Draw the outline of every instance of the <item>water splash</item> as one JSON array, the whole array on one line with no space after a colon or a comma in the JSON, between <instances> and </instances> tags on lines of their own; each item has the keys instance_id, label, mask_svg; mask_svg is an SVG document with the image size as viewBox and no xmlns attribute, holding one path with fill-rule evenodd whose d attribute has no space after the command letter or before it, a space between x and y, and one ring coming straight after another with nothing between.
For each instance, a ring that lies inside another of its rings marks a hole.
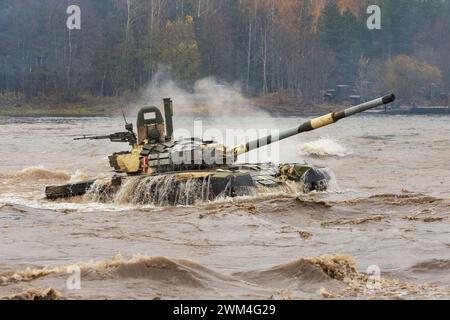
<instances>
[{"instance_id":1,"label":"water splash","mask_svg":"<svg viewBox=\"0 0 450 320\"><path fill-rule=\"evenodd\" d=\"M183 178L178 174L163 174L165 175L128 177L119 185L115 186L109 178L97 179L86 195L82 198L84 202L111 203L119 206L130 205L135 206L152 205L157 207L198 205L211 202L223 202L235 198L256 199L260 197L278 197L282 195L289 197L295 197L301 194L310 193L312 186L304 181L294 181L286 180L275 186L266 187L261 185L256 186L233 186L231 178L225 186L220 187L222 191L217 190L216 182L212 181L210 176L190 178ZM323 185L314 187L315 192L335 192L339 191L335 176L331 170L326 168L315 168L323 177L327 177L329 181L323 181Z\"/></svg>"},{"instance_id":2,"label":"water splash","mask_svg":"<svg viewBox=\"0 0 450 320\"><path fill-rule=\"evenodd\" d=\"M87 174L84 172L80 170L76 170L76 172L70 176L70 180L69 183L75 183L85 181L90 179L93 177L91 177Z\"/></svg>"},{"instance_id":3,"label":"water splash","mask_svg":"<svg viewBox=\"0 0 450 320\"><path fill-rule=\"evenodd\" d=\"M214 197L211 184L210 177L186 179L180 179L175 173L166 175L145 177L130 177L118 188L111 187L109 179L101 179L95 182L83 199L87 201L100 202L109 202L118 205L130 204L135 205L146 205L150 204L161 207L172 205L180 206L187 205L193 205L199 202L211 201Z\"/></svg>"},{"instance_id":4,"label":"water splash","mask_svg":"<svg viewBox=\"0 0 450 320\"><path fill-rule=\"evenodd\" d=\"M305 143L300 146L300 154L304 156L308 156L325 157L329 156L334 157L345 157L353 153L349 151L344 147L337 142L331 139L327 138L322 138L315 141Z\"/></svg>"}]
</instances>

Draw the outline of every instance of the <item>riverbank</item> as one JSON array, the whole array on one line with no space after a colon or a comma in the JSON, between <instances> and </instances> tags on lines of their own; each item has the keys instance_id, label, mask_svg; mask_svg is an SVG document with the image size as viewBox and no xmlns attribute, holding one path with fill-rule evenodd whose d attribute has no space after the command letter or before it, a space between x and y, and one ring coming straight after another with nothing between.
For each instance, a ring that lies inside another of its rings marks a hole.
<instances>
[{"instance_id":1,"label":"riverbank","mask_svg":"<svg viewBox=\"0 0 450 320\"><path fill-rule=\"evenodd\" d=\"M120 115L122 106L127 111L147 104L142 101L137 101L131 97L110 97L106 98L90 97L85 97L70 101L64 101L54 98L38 98L28 99L12 96L4 96L0 95L0 116L23 117L92 117L111 116ZM243 105L241 112L241 116L254 116L254 111L261 111L276 116L292 116L320 114L335 110L338 106L323 105L319 105L311 103L304 103L292 98L290 99L280 99L272 95L263 97L244 99L239 103ZM204 101L200 102L197 108L186 108L177 101L174 101L174 105L177 115L184 116L203 116L208 110L208 102ZM235 105L230 105L230 109L237 111Z\"/></svg>"},{"instance_id":2,"label":"riverbank","mask_svg":"<svg viewBox=\"0 0 450 320\"><path fill-rule=\"evenodd\" d=\"M82 117L111 116L120 112L120 106L123 102L122 99L114 98L105 98L87 97L71 100L73 101L65 101L55 98L45 98L41 97L30 99L26 99L21 97L7 96L0 95L0 116L22 117Z\"/></svg>"},{"instance_id":3,"label":"riverbank","mask_svg":"<svg viewBox=\"0 0 450 320\"><path fill-rule=\"evenodd\" d=\"M110 97L106 98L86 97L71 101L63 101L53 98L37 98L29 100L13 97L7 97L0 95L0 116L21 117L100 117L119 116L123 107L125 113L133 113L141 107L149 104L144 101L137 100L132 97ZM324 114L348 107L348 105L330 105L304 101L292 97L288 98L273 94L255 98L245 98L236 103L218 107L216 104L201 100L189 103L189 108L174 98L174 107L177 116L185 116L203 117L207 115L211 117L218 116L229 116L238 113L243 117L252 117L260 111L266 114L277 117L306 116L315 116ZM371 112L375 114L403 115L428 114L450 114L450 107L425 106L421 107L411 107L403 106L385 110L381 108Z\"/></svg>"}]
</instances>

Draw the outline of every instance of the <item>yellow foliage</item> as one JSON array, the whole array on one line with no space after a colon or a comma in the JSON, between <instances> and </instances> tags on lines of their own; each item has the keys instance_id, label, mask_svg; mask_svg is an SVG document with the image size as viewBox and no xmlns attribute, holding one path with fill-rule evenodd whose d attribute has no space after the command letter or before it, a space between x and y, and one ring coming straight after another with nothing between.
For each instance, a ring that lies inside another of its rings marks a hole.
<instances>
[{"instance_id":1,"label":"yellow foliage","mask_svg":"<svg viewBox=\"0 0 450 320\"><path fill-rule=\"evenodd\" d=\"M279 23L289 27L286 29L293 29L298 28L301 23L301 13L307 9L312 18L310 29L314 30L317 23L325 7L331 3L336 3L342 15L347 10L351 12L356 16L360 16L362 11L364 10L364 2L360 0L290 0L285 0L281 1L275 0L241 0L241 10L251 17L255 10L262 10L269 12L274 9L280 19Z\"/></svg>"},{"instance_id":2,"label":"yellow foliage","mask_svg":"<svg viewBox=\"0 0 450 320\"><path fill-rule=\"evenodd\" d=\"M385 63L382 82L384 86L395 90L400 98L405 102L418 102L413 100L420 91L431 86L433 84L440 84L442 81L442 74L439 68L425 63L421 63L412 57L404 55L399 55Z\"/></svg>"},{"instance_id":3,"label":"yellow foliage","mask_svg":"<svg viewBox=\"0 0 450 320\"><path fill-rule=\"evenodd\" d=\"M353 13L353 15L358 16L360 15L362 9L363 8L361 7L366 5L363 1L359 0L338 0L337 3L339 8L341 12L342 13L348 10L349 11Z\"/></svg>"},{"instance_id":4,"label":"yellow foliage","mask_svg":"<svg viewBox=\"0 0 450 320\"><path fill-rule=\"evenodd\" d=\"M172 73L177 80L192 81L196 79L200 63L200 56L197 41L195 37L194 21L192 16L186 16L185 19L179 19L167 23L161 34L161 38L159 48L159 56L162 62L171 68Z\"/></svg>"},{"instance_id":5,"label":"yellow foliage","mask_svg":"<svg viewBox=\"0 0 450 320\"><path fill-rule=\"evenodd\" d=\"M185 20L186 24L191 25L189 24L193 24L193 20L194 21L192 16L189 15L185 17Z\"/></svg>"},{"instance_id":6,"label":"yellow foliage","mask_svg":"<svg viewBox=\"0 0 450 320\"><path fill-rule=\"evenodd\" d=\"M315 0L311 2L310 13L313 18L313 25L316 25L323 11L327 4L331 3L336 2L337 5L342 15L347 10L357 17L360 16L363 11L365 4L363 1L359 0Z\"/></svg>"}]
</instances>

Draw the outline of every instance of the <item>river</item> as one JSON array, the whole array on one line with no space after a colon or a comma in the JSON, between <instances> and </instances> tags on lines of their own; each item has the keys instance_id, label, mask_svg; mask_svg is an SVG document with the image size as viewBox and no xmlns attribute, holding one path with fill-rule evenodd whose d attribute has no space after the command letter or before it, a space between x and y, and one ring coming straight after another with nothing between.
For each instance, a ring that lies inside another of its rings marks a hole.
<instances>
[{"instance_id":1,"label":"river","mask_svg":"<svg viewBox=\"0 0 450 320\"><path fill-rule=\"evenodd\" d=\"M348 119L326 128L289 139L239 161L306 162L330 168L336 178L330 191L308 194L279 192L184 206L160 208L151 204L99 203L83 198L52 202L44 198L45 186L112 176L106 155L127 149L127 145L114 144L107 141L72 141L74 137L84 134L106 134L121 131L123 119L107 118L0 118L0 298L125 299L299 299L336 298L365 299L369 298L450 299L450 116L409 116L365 115ZM302 118L275 118L274 117L203 119L202 128L227 142L233 134L236 143L245 141L245 134L234 134L243 128L249 133L288 128L302 122ZM175 127L193 131L200 123L191 118L176 118Z\"/></svg>"}]
</instances>

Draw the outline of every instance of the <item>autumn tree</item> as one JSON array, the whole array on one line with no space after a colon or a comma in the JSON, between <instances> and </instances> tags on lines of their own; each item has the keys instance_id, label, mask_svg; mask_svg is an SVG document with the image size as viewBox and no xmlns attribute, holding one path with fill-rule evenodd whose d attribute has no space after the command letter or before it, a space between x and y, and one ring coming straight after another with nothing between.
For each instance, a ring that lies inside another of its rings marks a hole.
<instances>
[{"instance_id":1,"label":"autumn tree","mask_svg":"<svg viewBox=\"0 0 450 320\"><path fill-rule=\"evenodd\" d=\"M187 16L183 19L178 17L176 21L168 21L161 32L159 47L159 57L161 62L170 67L172 74L176 79L186 83L191 83L198 78L200 61L199 56L198 45L195 37L193 17L191 16Z\"/></svg>"},{"instance_id":2,"label":"autumn tree","mask_svg":"<svg viewBox=\"0 0 450 320\"><path fill-rule=\"evenodd\" d=\"M417 65L437 66L442 74L442 92L450 91L450 32L450 0L151 0L74 0L72 4L80 5L82 14L82 30L70 30L66 29L67 1L55 0L1 0L0 12L0 95L31 99L38 97L71 101L91 96L134 96L153 79L161 65L169 66L173 78L188 87L201 78L211 76L230 83L240 83L248 96L271 95L276 94L289 96L301 106L303 102L314 103L321 102L321 91L339 84L360 85L369 81L380 83L385 64L402 65L404 70L417 69ZM380 5L382 12L382 30L368 30L366 26L366 8L372 4ZM416 62L407 61L402 56L408 56ZM393 80L389 84L393 85L398 77L391 75ZM439 82L435 74L429 81Z\"/></svg>"},{"instance_id":3,"label":"autumn tree","mask_svg":"<svg viewBox=\"0 0 450 320\"><path fill-rule=\"evenodd\" d=\"M442 80L441 71L436 67L419 61L411 57L404 55L399 55L386 62L384 67L382 80L384 87L388 90L394 90L400 98L403 103L420 103L422 95L417 93L422 93L433 84L440 84Z\"/></svg>"}]
</instances>

